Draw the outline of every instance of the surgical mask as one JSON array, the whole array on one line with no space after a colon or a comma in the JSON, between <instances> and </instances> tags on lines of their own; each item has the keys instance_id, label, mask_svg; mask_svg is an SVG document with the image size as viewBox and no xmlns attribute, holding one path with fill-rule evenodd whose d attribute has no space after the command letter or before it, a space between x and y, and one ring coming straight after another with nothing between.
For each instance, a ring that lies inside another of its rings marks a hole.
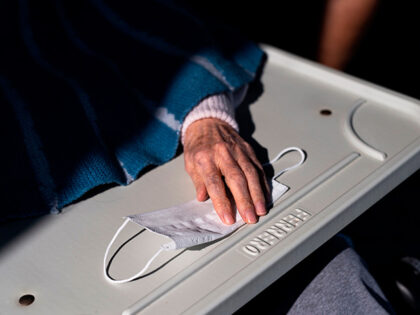
<instances>
[{"instance_id":1,"label":"surgical mask","mask_svg":"<svg viewBox=\"0 0 420 315\"><path fill-rule=\"evenodd\" d=\"M236 210L236 222L231 225L225 225L219 218L210 199L205 202L199 202L195 199L186 203L168 208L145 213L127 216L124 222L114 235L107 248L104 257L104 263L103 270L105 278L113 283L125 283L133 280L141 276L145 272L156 257L164 250L172 250L190 247L210 242L221 238L233 232L245 223ZM163 244L159 250L152 256L143 269L133 276L127 279L117 280L111 278L107 271L107 259L110 248L120 233L130 221L135 223L155 233L163 235L169 238L170 242ZM271 199L271 205L280 198L289 188L275 180L279 176L287 171L299 166L305 161L305 154L300 148L294 147L289 147L280 152L276 157L263 166L272 165L280 159L285 154L289 152L296 151L300 154L301 158L299 162L292 166L282 170L274 175L271 181L272 186Z\"/></svg>"}]
</instances>

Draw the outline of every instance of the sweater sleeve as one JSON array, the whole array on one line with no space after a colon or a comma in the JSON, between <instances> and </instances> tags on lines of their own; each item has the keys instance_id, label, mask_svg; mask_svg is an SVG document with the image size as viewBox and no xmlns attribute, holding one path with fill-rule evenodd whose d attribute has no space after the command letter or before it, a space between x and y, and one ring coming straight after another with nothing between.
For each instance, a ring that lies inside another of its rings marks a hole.
<instances>
[{"instance_id":1,"label":"sweater sleeve","mask_svg":"<svg viewBox=\"0 0 420 315\"><path fill-rule=\"evenodd\" d=\"M243 101L247 93L248 85L245 86L234 92L229 92L210 96L204 99L189 112L184 121L181 128L181 141L184 145L184 138L187 128L195 121L206 118L217 118L229 124L237 131L239 131L238 125L235 119L235 110Z\"/></svg>"}]
</instances>

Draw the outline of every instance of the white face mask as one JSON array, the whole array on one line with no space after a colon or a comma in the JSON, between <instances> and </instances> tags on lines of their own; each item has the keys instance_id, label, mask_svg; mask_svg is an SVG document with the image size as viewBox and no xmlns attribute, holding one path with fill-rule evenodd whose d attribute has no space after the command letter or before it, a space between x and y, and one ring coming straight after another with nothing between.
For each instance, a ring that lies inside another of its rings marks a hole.
<instances>
[{"instance_id":1,"label":"white face mask","mask_svg":"<svg viewBox=\"0 0 420 315\"><path fill-rule=\"evenodd\" d=\"M145 213L127 216L125 221L117 231L108 246L105 253L103 270L106 279L113 283L124 283L135 279L142 275L148 268L154 259L159 255L162 250L170 250L186 248L210 242L221 238L231 233L244 224L244 222L236 210L236 222L231 225L225 225L219 218L213 207L211 200L204 202L200 202L193 200L177 206ZM162 245L155 255L150 259L142 270L133 276L127 279L119 280L112 279L108 274L107 269L107 259L110 248L121 231L126 225L126 224L131 221L153 232L169 237L171 242ZM272 190L271 194L272 200L272 204L282 196L289 188L274 179L285 172L301 165L305 159L305 153L300 149L293 146L282 151L272 160L264 166L273 164L277 161L285 154L289 152L296 151L300 153L301 157L300 161L294 165L276 173L272 179Z\"/></svg>"}]
</instances>

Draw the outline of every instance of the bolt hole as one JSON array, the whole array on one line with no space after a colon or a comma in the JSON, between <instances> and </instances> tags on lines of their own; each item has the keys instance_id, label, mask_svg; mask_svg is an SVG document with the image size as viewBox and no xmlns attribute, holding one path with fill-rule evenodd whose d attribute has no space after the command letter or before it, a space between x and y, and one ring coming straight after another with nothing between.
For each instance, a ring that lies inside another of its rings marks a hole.
<instances>
[{"instance_id":1,"label":"bolt hole","mask_svg":"<svg viewBox=\"0 0 420 315\"><path fill-rule=\"evenodd\" d=\"M324 116L328 116L332 114L332 111L328 109L322 109L321 111L320 109L320 114Z\"/></svg>"},{"instance_id":2,"label":"bolt hole","mask_svg":"<svg viewBox=\"0 0 420 315\"><path fill-rule=\"evenodd\" d=\"M35 299L34 295L28 294L24 295L19 298L19 303L24 306L27 306L33 303Z\"/></svg>"}]
</instances>

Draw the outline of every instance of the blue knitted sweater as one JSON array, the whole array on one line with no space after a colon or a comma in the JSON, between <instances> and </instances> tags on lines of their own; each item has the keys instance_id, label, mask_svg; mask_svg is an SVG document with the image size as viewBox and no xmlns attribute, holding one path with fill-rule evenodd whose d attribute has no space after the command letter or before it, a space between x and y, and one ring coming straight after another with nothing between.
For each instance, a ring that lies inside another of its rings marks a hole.
<instances>
[{"instance_id":1,"label":"blue knitted sweater","mask_svg":"<svg viewBox=\"0 0 420 315\"><path fill-rule=\"evenodd\" d=\"M0 214L0 220L58 211L96 186L111 183L125 185L136 179L144 168L150 165L159 165L173 158L179 144L179 133L184 117L199 101L210 95L236 89L252 81L264 54L258 47L223 28L209 25L193 16L189 11L168 1L121 1L92 0L88 1L21 1L0 1L0 102L2 110L1 139L4 151L1 189L3 204Z\"/></svg>"}]
</instances>

